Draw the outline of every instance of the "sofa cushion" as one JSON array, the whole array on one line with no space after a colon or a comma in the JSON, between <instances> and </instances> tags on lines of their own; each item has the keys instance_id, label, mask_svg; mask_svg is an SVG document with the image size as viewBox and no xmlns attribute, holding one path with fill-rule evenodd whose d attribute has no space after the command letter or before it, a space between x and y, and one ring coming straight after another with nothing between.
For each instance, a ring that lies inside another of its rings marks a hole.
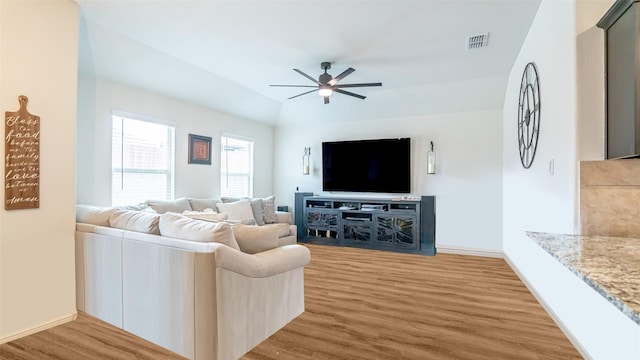
<instances>
[{"instance_id":1,"label":"sofa cushion","mask_svg":"<svg viewBox=\"0 0 640 360\"><path fill-rule=\"evenodd\" d=\"M90 205L76 205L76 222L81 223L85 223L102 226L109 227L109 217L118 209L110 207L105 207Z\"/></svg>"},{"instance_id":2,"label":"sofa cushion","mask_svg":"<svg viewBox=\"0 0 640 360\"><path fill-rule=\"evenodd\" d=\"M257 225L256 221L253 219L247 219L243 220L224 220L224 222L225 222L232 225L236 224L240 224L249 226L253 226Z\"/></svg>"},{"instance_id":3,"label":"sofa cushion","mask_svg":"<svg viewBox=\"0 0 640 360\"><path fill-rule=\"evenodd\" d=\"M232 226L233 230L237 242L242 252L253 254L276 248L278 245L279 232L277 227L265 226L250 226L240 224Z\"/></svg>"},{"instance_id":4,"label":"sofa cushion","mask_svg":"<svg viewBox=\"0 0 640 360\"><path fill-rule=\"evenodd\" d=\"M188 200L190 204L191 210L195 211L202 212L206 209L211 209L215 211L218 211L216 204L223 201L219 198L189 198Z\"/></svg>"},{"instance_id":5,"label":"sofa cushion","mask_svg":"<svg viewBox=\"0 0 640 360\"><path fill-rule=\"evenodd\" d=\"M278 223L282 223L293 224L293 217L291 213L283 211L276 211L277 224Z\"/></svg>"},{"instance_id":6,"label":"sofa cushion","mask_svg":"<svg viewBox=\"0 0 640 360\"><path fill-rule=\"evenodd\" d=\"M143 211L125 210L118 210L111 214L109 221L109 226L115 228L151 234L160 234L159 227L159 219L160 215Z\"/></svg>"},{"instance_id":7,"label":"sofa cushion","mask_svg":"<svg viewBox=\"0 0 640 360\"><path fill-rule=\"evenodd\" d=\"M148 200L146 203L156 212L160 214L164 213L169 212L181 213L186 210L192 210L189 202L185 197L177 199L169 200Z\"/></svg>"},{"instance_id":8,"label":"sofa cushion","mask_svg":"<svg viewBox=\"0 0 640 360\"><path fill-rule=\"evenodd\" d=\"M278 247L282 247L283 246L297 244L297 241L296 236L292 235L284 237L282 237L278 238Z\"/></svg>"},{"instance_id":9,"label":"sofa cushion","mask_svg":"<svg viewBox=\"0 0 640 360\"><path fill-rule=\"evenodd\" d=\"M275 229L278 235L278 237L285 237L289 235L290 233L290 225L286 223L276 223L272 224L266 224L263 226L268 227Z\"/></svg>"},{"instance_id":10,"label":"sofa cushion","mask_svg":"<svg viewBox=\"0 0 640 360\"><path fill-rule=\"evenodd\" d=\"M244 199L235 202L227 203L219 203L215 205L221 213L226 213L228 216L228 220L234 220L243 221L247 219L251 219L255 221L252 208L249 200Z\"/></svg>"},{"instance_id":11,"label":"sofa cushion","mask_svg":"<svg viewBox=\"0 0 640 360\"><path fill-rule=\"evenodd\" d=\"M181 239L203 242L215 242L224 244L237 250L241 250L235 238L231 225L223 222L212 222L196 220L176 213L165 213L160 216L159 225L161 235Z\"/></svg>"}]
</instances>

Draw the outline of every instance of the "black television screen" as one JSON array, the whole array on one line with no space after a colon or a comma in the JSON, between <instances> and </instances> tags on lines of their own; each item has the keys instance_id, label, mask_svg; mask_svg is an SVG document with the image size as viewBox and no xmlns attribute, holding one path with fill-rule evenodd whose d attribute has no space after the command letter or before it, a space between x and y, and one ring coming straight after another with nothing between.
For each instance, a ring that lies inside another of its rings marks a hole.
<instances>
[{"instance_id":1,"label":"black television screen","mask_svg":"<svg viewBox=\"0 0 640 360\"><path fill-rule=\"evenodd\" d=\"M351 141L323 142L322 153L323 191L370 192L393 193L410 193L411 165L410 152L410 138L396 138L392 139L360 140Z\"/></svg>"}]
</instances>

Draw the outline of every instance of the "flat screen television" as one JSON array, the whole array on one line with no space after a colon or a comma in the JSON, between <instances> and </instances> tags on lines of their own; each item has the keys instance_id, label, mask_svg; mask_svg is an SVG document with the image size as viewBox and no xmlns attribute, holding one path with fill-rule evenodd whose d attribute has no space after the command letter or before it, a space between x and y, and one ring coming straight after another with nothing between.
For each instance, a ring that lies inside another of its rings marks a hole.
<instances>
[{"instance_id":1,"label":"flat screen television","mask_svg":"<svg viewBox=\"0 0 640 360\"><path fill-rule=\"evenodd\" d=\"M410 138L394 138L390 139L361 140L328 142L322 142L322 155L323 191L367 192L386 193L410 193L411 171L411 153Z\"/></svg>"}]
</instances>

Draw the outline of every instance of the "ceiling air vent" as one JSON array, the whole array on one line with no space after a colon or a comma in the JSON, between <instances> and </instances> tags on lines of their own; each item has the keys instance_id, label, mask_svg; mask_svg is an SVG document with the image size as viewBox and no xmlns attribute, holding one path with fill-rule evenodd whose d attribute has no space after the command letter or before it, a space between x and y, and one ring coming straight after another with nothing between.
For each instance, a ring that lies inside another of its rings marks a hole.
<instances>
[{"instance_id":1,"label":"ceiling air vent","mask_svg":"<svg viewBox=\"0 0 640 360\"><path fill-rule=\"evenodd\" d=\"M488 45L488 41L489 33L483 33L485 34L480 34L468 36L466 39L466 48L467 50L476 49L489 46Z\"/></svg>"}]
</instances>

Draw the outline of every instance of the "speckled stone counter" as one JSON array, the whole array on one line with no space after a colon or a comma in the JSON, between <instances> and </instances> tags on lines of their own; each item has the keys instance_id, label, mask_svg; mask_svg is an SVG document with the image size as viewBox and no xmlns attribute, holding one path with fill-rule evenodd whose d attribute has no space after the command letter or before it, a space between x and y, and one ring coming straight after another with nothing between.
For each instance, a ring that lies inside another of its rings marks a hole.
<instances>
[{"instance_id":1,"label":"speckled stone counter","mask_svg":"<svg viewBox=\"0 0 640 360\"><path fill-rule=\"evenodd\" d=\"M526 232L530 238L618 308L640 326L640 239L602 236L587 236L554 234L534 232Z\"/></svg>"}]
</instances>

